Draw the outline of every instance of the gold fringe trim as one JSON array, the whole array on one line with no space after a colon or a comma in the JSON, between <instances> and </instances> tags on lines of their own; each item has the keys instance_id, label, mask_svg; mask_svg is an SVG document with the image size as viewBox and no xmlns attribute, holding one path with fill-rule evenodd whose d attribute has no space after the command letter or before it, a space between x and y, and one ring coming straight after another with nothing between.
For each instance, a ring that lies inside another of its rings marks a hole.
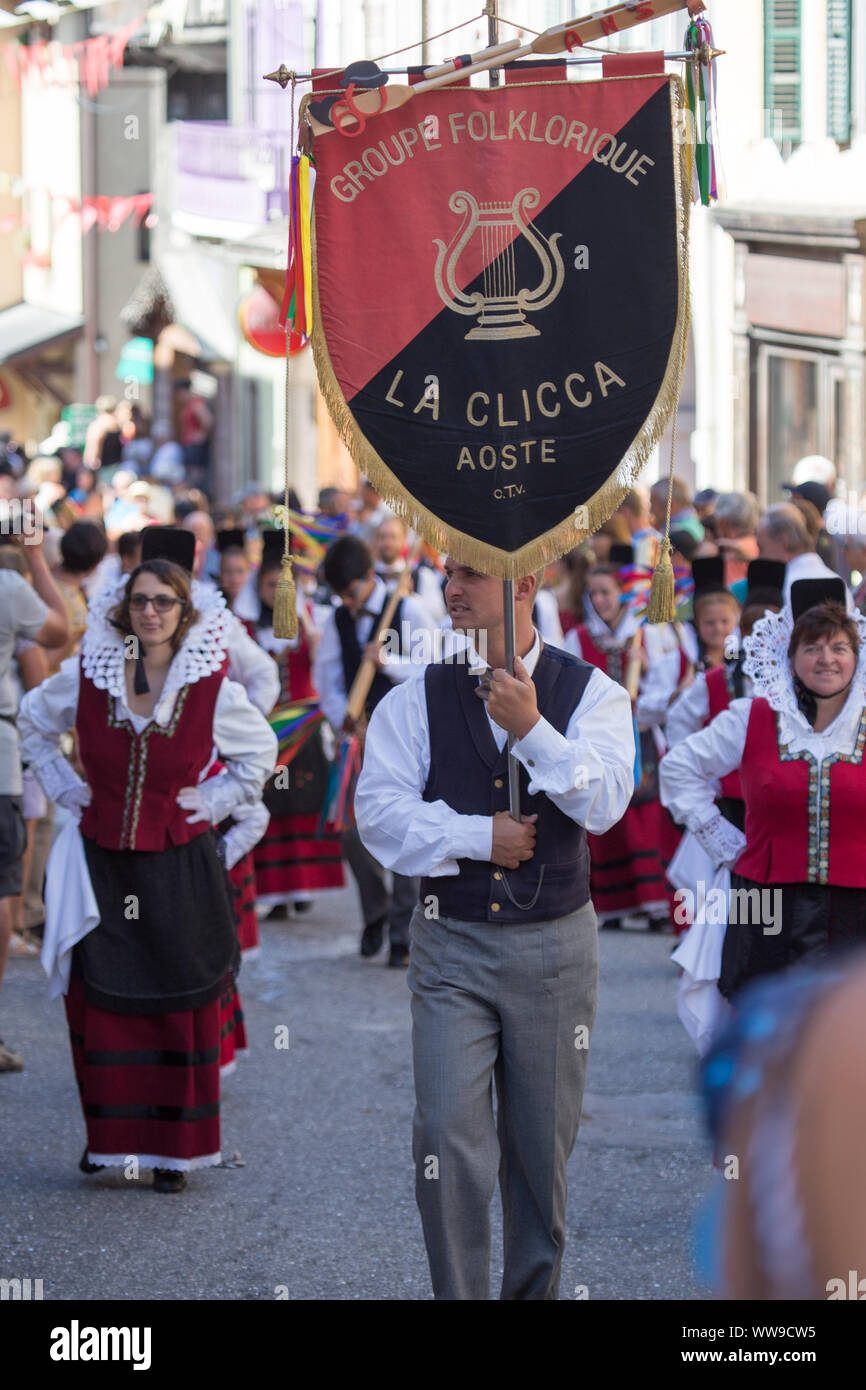
<instances>
[{"instance_id":1,"label":"gold fringe trim","mask_svg":"<svg viewBox=\"0 0 866 1390\"><path fill-rule=\"evenodd\" d=\"M291 559L285 554L282 559L280 576L277 583L275 594L273 620L273 633L276 638L294 640L298 632L298 622L296 602L296 592Z\"/></svg>"},{"instance_id":2,"label":"gold fringe trim","mask_svg":"<svg viewBox=\"0 0 866 1390\"><path fill-rule=\"evenodd\" d=\"M512 553L486 543L445 523L423 505L392 472L361 431L336 378L323 327L319 290L315 206L312 222L313 353L321 392L331 417L356 466L366 476L391 508L434 548L485 574L514 581L542 568L585 540L611 517L635 483L648 458L663 435L678 399L687 346L689 321L688 286L689 203L686 179L688 152L683 115L686 105L683 83L677 75L669 74L675 195L675 228L678 274L678 306L668 361L660 390L640 430L610 477L586 502L578 505L570 517Z\"/></svg>"}]
</instances>

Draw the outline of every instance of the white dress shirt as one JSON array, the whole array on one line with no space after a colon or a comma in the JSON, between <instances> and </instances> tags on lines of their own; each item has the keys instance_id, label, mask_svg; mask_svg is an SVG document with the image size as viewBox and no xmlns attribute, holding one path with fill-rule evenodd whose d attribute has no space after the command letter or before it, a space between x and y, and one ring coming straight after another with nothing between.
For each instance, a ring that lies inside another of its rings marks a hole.
<instances>
[{"instance_id":1,"label":"white dress shirt","mask_svg":"<svg viewBox=\"0 0 866 1390\"><path fill-rule=\"evenodd\" d=\"M325 623L315 662L313 679L322 710L333 728L339 732L345 718L348 693L346 689L341 648L335 613L331 613ZM415 651L415 656L394 657L386 655L384 673L392 682L401 683L421 673L433 652L433 638L434 626L425 607L416 597L409 595L403 599L402 622L409 624L410 652ZM379 615L390 597L382 578L376 577L374 587L364 606L374 614ZM370 637L376 619L364 613L356 622L355 629L357 640L362 651Z\"/></svg>"},{"instance_id":2,"label":"white dress shirt","mask_svg":"<svg viewBox=\"0 0 866 1390\"><path fill-rule=\"evenodd\" d=\"M422 794L430 771L430 742L424 681L411 681L390 692L376 707L367 730L363 767L355 794L355 815L363 844L383 866L405 875L458 875L460 858L491 861L493 817L458 813L443 801L425 802ZM560 810L592 833L603 833L623 816L633 792L635 748L630 704L626 691L595 668L562 736L542 715L527 735L514 743L514 753L530 774L529 794L546 793ZM522 662L532 676L542 645L536 630L533 646ZM507 734L484 709L499 750L506 746Z\"/></svg>"}]
</instances>

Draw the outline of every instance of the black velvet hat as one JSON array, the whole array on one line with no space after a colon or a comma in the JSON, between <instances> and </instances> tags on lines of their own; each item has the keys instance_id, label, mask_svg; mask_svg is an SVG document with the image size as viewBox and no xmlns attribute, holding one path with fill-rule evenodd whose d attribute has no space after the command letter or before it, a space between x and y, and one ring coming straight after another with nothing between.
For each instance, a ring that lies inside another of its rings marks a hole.
<instances>
[{"instance_id":1,"label":"black velvet hat","mask_svg":"<svg viewBox=\"0 0 866 1390\"><path fill-rule=\"evenodd\" d=\"M783 604L783 590L786 567L785 562L758 558L749 563L747 574L747 591L743 601L743 607L759 604L781 608Z\"/></svg>"},{"instance_id":2,"label":"black velvet hat","mask_svg":"<svg viewBox=\"0 0 866 1390\"><path fill-rule=\"evenodd\" d=\"M231 548L244 549L246 537L243 528L229 528L218 531L216 535L216 549L221 553Z\"/></svg>"},{"instance_id":3,"label":"black velvet hat","mask_svg":"<svg viewBox=\"0 0 866 1390\"><path fill-rule=\"evenodd\" d=\"M720 555L695 558L692 562L692 576L694 583L694 600L713 593L729 592L724 582L724 557Z\"/></svg>"},{"instance_id":4,"label":"black velvet hat","mask_svg":"<svg viewBox=\"0 0 866 1390\"><path fill-rule=\"evenodd\" d=\"M609 552L609 563L621 567L629 566L634 564L634 549L632 545L620 544L611 544Z\"/></svg>"},{"instance_id":5,"label":"black velvet hat","mask_svg":"<svg viewBox=\"0 0 866 1390\"><path fill-rule=\"evenodd\" d=\"M790 600L795 623L803 613L812 608L827 603L839 603L844 609L846 605L846 592L845 585L841 578L829 576L796 581L791 585Z\"/></svg>"},{"instance_id":6,"label":"black velvet hat","mask_svg":"<svg viewBox=\"0 0 866 1390\"><path fill-rule=\"evenodd\" d=\"M192 574L195 553L195 537L191 531L175 527L159 526L146 527L142 532L142 547L141 556L142 562L155 559L164 559L174 562L188 573Z\"/></svg>"},{"instance_id":7,"label":"black velvet hat","mask_svg":"<svg viewBox=\"0 0 866 1390\"><path fill-rule=\"evenodd\" d=\"M283 528L264 528L261 532L263 547L263 559L266 555L269 559L275 554L282 558L285 546Z\"/></svg>"}]
</instances>

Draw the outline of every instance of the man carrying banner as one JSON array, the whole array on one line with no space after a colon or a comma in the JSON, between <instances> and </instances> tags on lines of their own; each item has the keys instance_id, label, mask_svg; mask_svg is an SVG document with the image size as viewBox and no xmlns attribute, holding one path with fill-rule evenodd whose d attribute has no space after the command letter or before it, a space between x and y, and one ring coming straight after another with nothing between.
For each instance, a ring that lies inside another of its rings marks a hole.
<instances>
[{"instance_id":1,"label":"man carrying banner","mask_svg":"<svg viewBox=\"0 0 866 1390\"><path fill-rule=\"evenodd\" d=\"M515 582L515 673L506 672L503 591L501 581L449 560L446 599L455 630L485 637L488 667L477 656L477 647L429 665L422 680L405 683L386 696L372 717L354 808L362 841L381 863L405 875L422 875L421 900L412 917L410 972L416 1100L414 1139L416 1190L436 1299L485 1300L489 1297L490 1204L499 1172L504 1218L503 1299L556 1300L564 1245L567 1161L576 1139L597 990L597 929L589 894L586 830L602 834L623 815L633 789L634 740L628 696L600 671L542 642L530 619L538 581L532 575ZM508 733L520 766L522 821L508 814ZM491 1086L495 1078L499 1118L494 1122Z\"/></svg>"}]
</instances>

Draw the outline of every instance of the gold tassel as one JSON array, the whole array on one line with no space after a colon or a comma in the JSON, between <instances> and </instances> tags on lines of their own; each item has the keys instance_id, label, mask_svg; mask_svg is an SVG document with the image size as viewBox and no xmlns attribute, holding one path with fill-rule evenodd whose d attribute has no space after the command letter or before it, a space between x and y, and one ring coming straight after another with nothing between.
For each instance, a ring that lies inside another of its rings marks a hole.
<instances>
[{"instance_id":1,"label":"gold tassel","mask_svg":"<svg viewBox=\"0 0 866 1390\"><path fill-rule=\"evenodd\" d=\"M664 536L661 543L659 560L653 572L646 616L647 623L671 623L676 617L674 581L674 575L670 557L671 546L669 538Z\"/></svg>"},{"instance_id":2,"label":"gold tassel","mask_svg":"<svg viewBox=\"0 0 866 1390\"><path fill-rule=\"evenodd\" d=\"M294 640L298 633L298 620L296 602L296 593L291 560L287 554L282 557L282 567L275 594L273 621L273 633L276 638Z\"/></svg>"}]
</instances>

